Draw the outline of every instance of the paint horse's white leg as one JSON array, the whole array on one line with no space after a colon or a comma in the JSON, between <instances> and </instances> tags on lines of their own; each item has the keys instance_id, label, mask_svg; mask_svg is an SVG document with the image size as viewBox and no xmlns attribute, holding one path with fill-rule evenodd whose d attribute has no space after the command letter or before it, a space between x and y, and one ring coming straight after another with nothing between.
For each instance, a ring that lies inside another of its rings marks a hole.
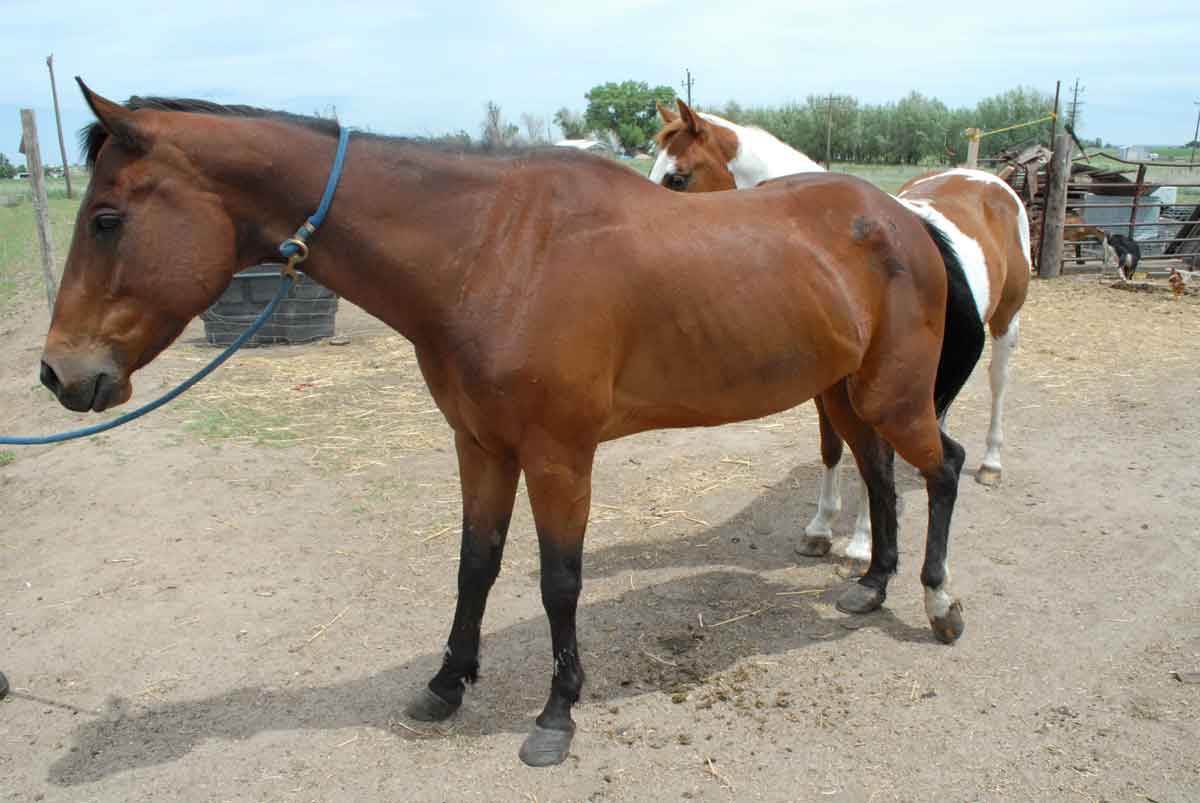
<instances>
[{"instance_id":1,"label":"paint horse's white leg","mask_svg":"<svg viewBox=\"0 0 1200 803\"><path fill-rule=\"evenodd\" d=\"M805 529L805 533L808 538L823 539L827 541L832 540L832 527L842 509L842 501L840 489L840 462L831 466L826 466L822 480L816 513Z\"/></svg>"},{"instance_id":2,"label":"paint horse's white leg","mask_svg":"<svg viewBox=\"0 0 1200 803\"><path fill-rule=\"evenodd\" d=\"M991 419L986 444L986 450L981 466L976 475L976 480L985 485L994 485L1000 482L1002 473L1000 452L1003 442L1002 422L1004 401L1009 375L1009 363L1018 341L1019 327L1019 316L1014 316L1006 333L992 340L992 356L989 368L989 375L992 398Z\"/></svg>"},{"instance_id":3,"label":"paint horse's white leg","mask_svg":"<svg viewBox=\"0 0 1200 803\"><path fill-rule=\"evenodd\" d=\"M843 551L844 556L851 559L867 562L871 559L872 544L871 533L870 507L866 484L860 480L859 487L858 509L856 519L854 532Z\"/></svg>"}]
</instances>

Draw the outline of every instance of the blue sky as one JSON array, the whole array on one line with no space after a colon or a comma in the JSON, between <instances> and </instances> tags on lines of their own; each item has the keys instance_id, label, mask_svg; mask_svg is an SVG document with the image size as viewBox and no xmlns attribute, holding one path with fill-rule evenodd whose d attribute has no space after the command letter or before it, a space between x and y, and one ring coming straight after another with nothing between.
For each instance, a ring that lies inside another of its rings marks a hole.
<instances>
[{"instance_id":1,"label":"blue sky","mask_svg":"<svg viewBox=\"0 0 1200 803\"><path fill-rule=\"evenodd\" d=\"M776 104L831 90L874 103L897 99L913 88L958 107L1023 83L1052 93L1056 78L1068 85L1078 76L1085 87L1082 134L1119 143L1180 144L1191 138L1200 94L1200 72L1195 59L1200 17L1194 3L1161 0L1142 9L1127 2L1039 3L1037 28L1029 28L1030 7L938 2L802 2L798 0L598 0L583 2L360 0L349 2L208 2L59 0L0 0L0 150L17 162L20 106L36 108L46 161L59 160L45 59L53 51L71 159L77 156L75 131L91 119L71 78L81 74L93 89L115 100L139 93L197 97L311 113L335 104L343 121L382 133L425 135L464 129L477 136L485 100L495 99L514 123L524 111L549 118L561 105L583 110L585 92L596 83L630 78L678 86L686 67L693 71L699 103Z\"/></svg>"}]
</instances>

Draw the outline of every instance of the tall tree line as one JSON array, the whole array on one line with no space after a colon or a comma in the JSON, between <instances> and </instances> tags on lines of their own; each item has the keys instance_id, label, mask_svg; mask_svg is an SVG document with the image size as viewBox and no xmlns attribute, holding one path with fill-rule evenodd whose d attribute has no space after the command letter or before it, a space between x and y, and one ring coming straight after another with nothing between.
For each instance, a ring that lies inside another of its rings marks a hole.
<instances>
[{"instance_id":1,"label":"tall tree line","mask_svg":"<svg viewBox=\"0 0 1200 803\"><path fill-rule=\"evenodd\" d=\"M939 100L914 91L895 103L866 104L853 97L809 95L804 102L778 106L744 107L733 100L719 108L705 109L740 124L758 126L814 158L823 158L826 151L826 135L831 130L830 149L834 162L924 164L955 163L965 159L967 142L964 130L974 127L989 131L1047 116L1053 106L1053 97L1032 88L1019 87L979 101L974 108L951 109ZM991 156L1006 148L1027 141L1049 141L1050 122L1015 130L982 139L981 157Z\"/></svg>"}]
</instances>

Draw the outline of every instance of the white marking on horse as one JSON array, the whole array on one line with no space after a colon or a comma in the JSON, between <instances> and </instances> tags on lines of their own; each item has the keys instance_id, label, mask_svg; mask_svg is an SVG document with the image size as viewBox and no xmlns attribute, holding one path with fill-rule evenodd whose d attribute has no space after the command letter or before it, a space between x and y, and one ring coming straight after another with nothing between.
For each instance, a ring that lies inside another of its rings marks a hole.
<instances>
[{"instance_id":1,"label":"white marking on horse","mask_svg":"<svg viewBox=\"0 0 1200 803\"><path fill-rule=\"evenodd\" d=\"M990 296L989 275L983 251L978 242L965 234L943 214L937 211L927 199L908 199L897 195L897 200L907 208L943 232L949 240L961 264L978 311L981 321L987 321Z\"/></svg>"},{"instance_id":2,"label":"white marking on horse","mask_svg":"<svg viewBox=\"0 0 1200 803\"><path fill-rule=\"evenodd\" d=\"M954 600L948 590L950 576L948 566L948 559L942 563L944 577L942 585L936 588L925 587L925 606L928 618L932 620L940 620L945 618L949 612Z\"/></svg>"},{"instance_id":3,"label":"white marking on horse","mask_svg":"<svg viewBox=\"0 0 1200 803\"><path fill-rule=\"evenodd\" d=\"M832 538L832 528L842 508L842 502L840 490L840 477L839 464L826 468L823 476L817 511L805 530L806 536Z\"/></svg>"},{"instance_id":4,"label":"white marking on horse","mask_svg":"<svg viewBox=\"0 0 1200 803\"><path fill-rule=\"evenodd\" d=\"M655 163L649 175L649 180L656 184L660 184L665 176L675 172L677 168L677 161L675 157L670 155L664 147L659 153Z\"/></svg>"},{"instance_id":5,"label":"white marking on horse","mask_svg":"<svg viewBox=\"0 0 1200 803\"><path fill-rule=\"evenodd\" d=\"M869 494L865 483L860 477L858 507L854 531L844 548L843 553L846 558L866 562L870 562L872 551L872 536L870 514Z\"/></svg>"},{"instance_id":6,"label":"white marking on horse","mask_svg":"<svg viewBox=\"0 0 1200 803\"><path fill-rule=\"evenodd\" d=\"M1003 440L1002 418L1004 401L1009 374L1009 362L1018 342L1019 332L1019 313L1010 320L1008 331L992 340L992 356L989 368L989 377L992 396L991 420L986 441L986 451L981 463L982 467L999 473L1002 467L1000 457Z\"/></svg>"},{"instance_id":7,"label":"white marking on horse","mask_svg":"<svg viewBox=\"0 0 1200 803\"><path fill-rule=\"evenodd\" d=\"M738 138L738 151L727 166L734 177L738 189L753 187L766 180L792 174L812 172L825 172L822 167L802 153L792 148L763 129L739 125L723 118L707 113L699 113L706 122L731 130Z\"/></svg>"},{"instance_id":8,"label":"white marking on horse","mask_svg":"<svg viewBox=\"0 0 1200 803\"><path fill-rule=\"evenodd\" d=\"M911 190L920 184L933 180L954 176L958 176L974 181L994 184L1004 189L1016 205L1019 219L1018 231L1022 249L1028 266L1032 266L1031 257L1030 230L1027 211L1025 205L1015 191L1006 181L991 173L977 169L965 168L952 168L939 173L917 180L908 188Z\"/></svg>"}]
</instances>

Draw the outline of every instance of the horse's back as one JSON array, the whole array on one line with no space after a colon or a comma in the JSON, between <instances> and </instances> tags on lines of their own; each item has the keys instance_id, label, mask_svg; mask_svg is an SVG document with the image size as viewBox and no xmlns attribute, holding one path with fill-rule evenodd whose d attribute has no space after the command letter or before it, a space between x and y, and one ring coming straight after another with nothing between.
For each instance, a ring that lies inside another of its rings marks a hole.
<instances>
[{"instance_id":1,"label":"horse's back","mask_svg":"<svg viewBox=\"0 0 1200 803\"><path fill-rule=\"evenodd\" d=\"M666 425L705 425L757 417L801 404L857 370L886 340L896 346L930 327L930 306L943 312L946 280L940 253L918 219L874 186L849 176L806 174L779 179L751 191L687 195L653 188L647 205L626 199L642 237L614 238L601 231L585 247L616 259L620 267L573 286L571 291L604 302L617 341L614 404L626 408L612 435ZM645 231L655 231L655 246L646 243Z\"/></svg>"},{"instance_id":2,"label":"horse's back","mask_svg":"<svg viewBox=\"0 0 1200 803\"><path fill-rule=\"evenodd\" d=\"M993 333L1005 331L1010 319L1018 312L1026 297L1031 266L1029 224L1026 210L1019 197L1002 179L985 171L962 168L934 172L912 179L901 188L897 197L919 208L931 208L953 225L952 239L966 238L965 247L957 246L969 273L970 252L977 246L983 264L980 269L986 276L986 286L982 290L973 284L973 292L982 293L984 298L978 298L984 320L992 323Z\"/></svg>"}]
</instances>

